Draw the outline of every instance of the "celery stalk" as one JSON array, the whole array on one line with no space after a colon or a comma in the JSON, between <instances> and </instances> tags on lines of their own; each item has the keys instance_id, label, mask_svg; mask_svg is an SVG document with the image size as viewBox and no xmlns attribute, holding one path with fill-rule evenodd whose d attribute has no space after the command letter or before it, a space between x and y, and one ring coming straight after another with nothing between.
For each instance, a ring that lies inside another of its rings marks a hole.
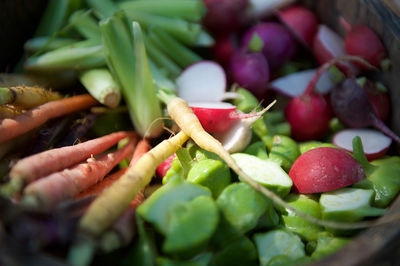
<instances>
[{"instance_id":1,"label":"celery stalk","mask_svg":"<svg viewBox=\"0 0 400 266\"><path fill-rule=\"evenodd\" d=\"M103 53L103 49L102 45L90 40L86 40L48 52L38 56L29 58L24 66L26 70L35 71L47 71L51 72L69 70L79 70L104 66L106 62Z\"/></svg>"},{"instance_id":2,"label":"celery stalk","mask_svg":"<svg viewBox=\"0 0 400 266\"><path fill-rule=\"evenodd\" d=\"M165 73L158 68L154 62L149 59L149 63L153 79L158 90L163 89L170 91L173 93L176 93L176 86L174 82L169 79Z\"/></svg>"},{"instance_id":3,"label":"celery stalk","mask_svg":"<svg viewBox=\"0 0 400 266\"><path fill-rule=\"evenodd\" d=\"M69 19L69 23L84 37L88 39L96 39L100 40L101 38L101 34L100 30L98 26L98 22L91 15L92 11L77 10L71 15Z\"/></svg>"},{"instance_id":4,"label":"celery stalk","mask_svg":"<svg viewBox=\"0 0 400 266\"><path fill-rule=\"evenodd\" d=\"M107 69L104 68L100 69L91 69L83 72L80 76L80 80L90 94L101 103L109 107L113 108L118 106L121 97L120 92L120 87L114 79L111 74Z\"/></svg>"},{"instance_id":5,"label":"celery stalk","mask_svg":"<svg viewBox=\"0 0 400 266\"><path fill-rule=\"evenodd\" d=\"M162 123L158 120L162 115L161 107L156 95L156 89L152 77L146 53L142 32L138 23L134 22L131 24L126 18L124 13L120 12L100 22L100 27L103 39L103 43L105 50L105 54L109 68L121 85L123 96L128 107L130 116L134 126L139 134L146 137L155 137L162 133Z\"/></svg>"},{"instance_id":6,"label":"celery stalk","mask_svg":"<svg viewBox=\"0 0 400 266\"><path fill-rule=\"evenodd\" d=\"M158 48L175 60L178 65L184 68L198 61L203 59L198 55L185 46L179 42L166 32L161 29L162 28L157 27L153 27L150 31L148 37L151 40L158 46Z\"/></svg>"},{"instance_id":7,"label":"celery stalk","mask_svg":"<svg viewBox=\"0 0 400 266\"><path fill-rule=\"evenodd\" d=\"M128 1L117 4L121 9L127 12L144 12L152 14L157 15L175 18L179 18L184 19L190 21L200 21L206 13L206 8L204 4L201 0L184 0L186 1L178 0L154 0L150 1L146 0L138 0L134 1Z\"/></svg>"},{"instance_id":8,"label":"celery stalk","mask_svg":"<svg viewBox=\"0 0 400 266\"><path fill-rule=\"evenodd\" d=\"M185 44L192 45L197 42L197 40L201 32L201 24L197 23L192 23L182 19L165 17L143 12L139 12L134 10L130 10L126 12L129 19L139 22L141 26L148 28L154 25L159 27L170 34L177 39Z\"/></svg>"}]
</instances>

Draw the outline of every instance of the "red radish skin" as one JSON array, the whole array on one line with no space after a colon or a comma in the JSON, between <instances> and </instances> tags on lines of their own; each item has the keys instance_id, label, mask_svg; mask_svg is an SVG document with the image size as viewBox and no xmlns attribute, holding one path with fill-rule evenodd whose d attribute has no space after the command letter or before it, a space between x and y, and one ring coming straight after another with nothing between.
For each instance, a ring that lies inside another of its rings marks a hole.
<instances>
[{"instance_id":1,"label":"red radish skin","mask_svg":"<svg viewBox=\"0 0 400 266\"><path fill-rule=\"evenodd\" d=\"M173 159L174 159L176 155L175 153L169 157L156 168L156 173L158 177L163 178L169 169L171 168Z\"/></svg>"},{"instance_id":2,"label":"red radish skin","mask_svg":"<svg viewBox=\"0 0 400 266\"><path fill-rule=\"evenodd\" d=\"M265 22L256 25L247 30L244 35L242 39L242 49L246 50L255 33L262 39L263 43L262 52L266 58L268 62L269 66L271 70L275 70L291 59L296 55L297 51L297 43L295 39L291 33L287 28L280 24L275 22Z\"/></svg>"},{"instance_id":3,"label":"red radish skin","mask_svg":"<svg viewBox=\"0 0 400 266\"><path fill-rule=\"evenodd\" d=\"M346 52L344 46L344 41L342 37L325 25L321 24L323 25L319 25L318 31L314 39L313 44L313 51L314 55L320 64L323 64L333 59L338 57L345 56ZM353 75L357 75L359 73L359 69L353 64L348 62L337 62L335 65L343 71L344 71L347 76Z\"/></svg>"},{"instance_id":4,"label":"red radish skin","mask_svg":"<svg viewBox=\"0 0 400 266\"><path fill-rule=\"evenodd\" d=\"M392 142L391 138L376 130L370 129L345 129L335 134L332 141L335 145L351 153L353 152L353 148L352 141L354 137L359 136L361 139L366 157L370 161L381 157L386 154L389 149Z\"/></svg>"},{"instance_id":5,"label":"red radish skin","mask_svg":"<svg viewBox=\"0 0 400 266\"><path fill-rule=\"evenodd\" d=\"M360 56L370 63L376 67L379 67L382 61L387 58L387 53L385 48L383 44L379 38L374 31L365 25L354 25L351 29L346 35L345 40L345 48L346 52L350 55ZM357 65L362 68L365 69L364 65Z\"/></svg>"},{"instance_id":6,"label":"red radish skin","mask_svg":"<svg viewBox=\"0 0 400 266\"><path fill-rule=\"evenodd\" d=\"M228 67L232 57L237 49L236 44L235 46L234 36L230 34L226 34L221 36L217 36L215 43L212 47L212 52L217 61L223 66Z\"/></svg>"},{"instance_id":7,"label":"red radish skin","mask_svg":"<svg viewBox=\"0 0 400 266\"><path fill-rule=\"evenodd\" d=\"M289 175L293 182L293 191L306 194L327 192L348 186L365 179L365 173L363 167L351 156L346 152L337 148L325 147L318 148L312 149L301 155L294 163L289 173Z\"/></svg>"},{"instance_id":8,"label":"red radish skin","mask_svg":"<svg viewBox=\"0 0 400 266\"><path fill-rule=\"evenodd\" d=\"M367 95L369 100L372 105L375 112L378 118L384 122L388 121L389 116L390 112L390 101L387 92L380 91L377 87L376 83L370 80L367 80L364 85L363 88Z\"/></svg>"},{"instance_id":9,"label":"red radish skin","mask_svg":"<svg viewBox=\"0 0 400 266\"><path fill-rule=\"evenodd\" d=\"M199 120L204 129L208 132L222 132L228 129L231 125L233 121L231 115L237 108L233 105L226 103L219 102L214 104L204 103L189 103L189 105Z\"/></svg>"},{"instance_id":10,"label":"red radish skin","mask_svg":"<svg viewBox=\"0 0 400 266\"><path fill-rule=\"evenodd\" d=\"M306 47L311 48L312 46L313 40L317 32L318 28L318 20L315 14L311 10L299 5L295 5L278 12L279 19L291 30L298 40L303 43Z\"/></svg>"}]
</instances>

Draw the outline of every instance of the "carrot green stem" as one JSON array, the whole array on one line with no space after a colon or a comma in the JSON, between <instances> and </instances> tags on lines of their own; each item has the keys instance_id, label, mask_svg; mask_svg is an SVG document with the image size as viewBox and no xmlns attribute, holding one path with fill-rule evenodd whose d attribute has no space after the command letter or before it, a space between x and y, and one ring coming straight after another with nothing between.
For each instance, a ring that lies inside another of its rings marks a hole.
<instances>
[{"instance_id":1,"label":"carrot green stem","mask_svg":"<svg viewBox=\"0 0 400 266\"><path fill-rule=\"evenodd\" d=\"M108 67L121 85L123 97L128 106L131 119L137 131L141 136L152 137L158 136L162 131L162 122L156 120L162 116L160 104L156 96L156 88L151 73L148 61L142 33L140 26L137 22L129 23L123 12L117 14L100 22L100 28L102 33L105 52Z\"/></svg>"},{"instance_id":2,"label":"carrot green stem","mask_svg":"<svg viewBox=\"0 0 400 266\"><path fill-rule=\"evenodd\" d=\"M21 87L0 88L0 105L5 104L12 104L21 108L29 109L45 103L49 101L61 99L61 95L57 92L53 92L40 87L20 86Z\"/></svg>"},{"instance_id":3,"label":"carrot green stem","mask_svg":"<svg viewBox=\"0 0 400 266\"><path fill-rule=\"evenodd\" d=\"M150 1L146 0L139 0L137 1L127 1L119 3L119 7L127 12L144 12L156 15L164 16L174 18L179 18L184 19L190 21L200 21L206 12L206 8L204 4L201 0L189 0L185 1L177 0L154 0Z\"/></svg>"},{"instance_id":4,"label":"carrot green stem","mask_svg":"<svg viewBox=\"0 0 400 266\"><path fill-rule=\"evenodd\" d=\"M24 50L27 52L31 53L35 53L39 51L41 51L45 52L57 49L66 46L70 45L76 42L78 42L78 40L70 38L60 37L56 37L52 38L45 36L41 36L43 37L36 37L28 40L24 45Z\"/></svg>"},{"instance_id":5,"label":"carrot green stem","mask_svg":"<svg viewBox=\"0 0 400 266\"><path fill-rule=\"evenodd\" d=\"M95 9L96 14L100 19L104 19L105 18L110 17L115 13L119 11L119 9L118 7L113 1L109 0L88 0L86 1L89 6L90 7Z\"/></svg>"},{"instance_id":6,"label":"carrot green stem","mask_svg":"<svg viewBox=\"0 0 400 266\"><path fill-rule=\"evenodd\" d=\"M88 39L93 39L100 40L101 38L101 33L96 19L92 17L92 10L85 11L83 10L78 10L72 14L69 19L69 23L84 37Z\"/></svg>"}]
</instances>

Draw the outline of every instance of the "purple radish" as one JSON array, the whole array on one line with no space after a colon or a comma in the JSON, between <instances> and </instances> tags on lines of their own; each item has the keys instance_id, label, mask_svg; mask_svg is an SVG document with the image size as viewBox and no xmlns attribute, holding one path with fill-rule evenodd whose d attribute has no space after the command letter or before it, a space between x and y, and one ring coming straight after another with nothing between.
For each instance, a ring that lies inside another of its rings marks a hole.
<instances>
[{"instance_id":1,"label":"purple radish","mask_svg":"<svg viewBox=\"0 0 400 266\"><path fill-rule=\"evenodd\" d=\"M289 30L282 25L278 23L274 22L265 22L254 26L247 30L243 37L242 42L242 49L247 50L250 43L255 36L257 36L261 39L263 43L262 48L262 52L266 58L268 62L269 66L271 70L275 70L291 59L296 55L297 49L297 43L295 39Z\"/></svg>"},{"instance_id":2,"label":"purple radish","mask_svg":"<svg viewBox=\"0 0 400 266\"><path fill-rule=\"evenodd\" d=\"M321 65L337 57L345 56L346 54L344 42L343 38L335 32L325 25L319 25L318 31L314 39L313 44L313 52L316 58ZM355 75L359 73L359 69L353 64L348 62L338 62L337 66L348 75Z\"/></svg>"},{"instance_id":3,"label":"purple radish","mask_svg":"<svg viewBox=\"0 0 400 266\"><path fill-rule=\"evenodd\" d=\"M202 22L205 27L209 30L216 34L225 34L229 32L234 32L240 29L244 25L245 21L245 16L241 13L247 8L248 4L248 0L203 0L204 3L207 9L206 15L204 17Z\"/></svg>"},{"instance_id":4,"label":"purple radish","mask_svg":"<svg viewBox=\"0 0 400 266\"><path fill-rule=\"evenodd\" d=\"M378 118L370 101L367 95L363 89L354 78L347 78L332 90L331 95L331 103L334 112L341 122L347 126L353 128L362 128L372 126L376 128L391 138L398 143L400 143L400 138L393 132Z\"/></svg>"},{"instance_id":5,"label":"purple radish","mask_svg":"<svg viewBox=\"0 0 400 266\"><path fill-rule=\"evenodd\" d=\"M359 136L362 142L365 154L368 160L373 160L383 156L388 151L390 146L393 140L379 131L371 129L362 129L345 129L335 134L332 141L337 146L349 152L353 152L353 147L352 142L354 137Z\"/></svg>"},{"instance_id":6,"label":"purple radish","mask_svg":"<svg viewBox=\"0 0 400 266\"><path fill-rule=\"evenodd\" d=\"M269 77L269 68L268 63L263 54L259 53L250 53L238 52L232 57L230 65L230 70L233 80L241 86L247 89L253 93L257 98L261 99L265 94L268 87Z\"/></svg>"},{"instance_id":7,"label":"purple radish","mask_svg":"<svg viewBox=\"0 0 400 266\"><path fill-rule=\"evenodd\" d=\"M289 28L299 41L305 45L306 47L311 48L312 46L313 40L318 29L318 20L315 14L310 10L303 6L298 5L294 5L287 8L283 10L277 12L280 20Z\"/></svg>"},{"instance_id":8,"label":"purple radish","mask_svg":"<svg viewBox=\"0 0 400 266\"><path fill-rule=\"evenodd\" d=\"M318 69L311 69L309 70L305 70L284 76L274 80L269 84L273 89L282 94L289 97L295 97L303 94L307 86L312 79L315 75ZM329 71L325 71L320 78L316 85L315 89L318 93L325 94L330 92L335 85L331 80Z\"/></svg>"},{"instance_id":9,"label":"purple radish","mask_svg":"<svg viewBox=\"0 0 400 266\"><path fill-rule=\"evenodd\" d=\"M204 60L193 64L186 68L176 79L177 91L177 95L188 102L197 101L223 101L227 84L225 71L220 65L212 61Z\"/></svg>"}]
</instances>

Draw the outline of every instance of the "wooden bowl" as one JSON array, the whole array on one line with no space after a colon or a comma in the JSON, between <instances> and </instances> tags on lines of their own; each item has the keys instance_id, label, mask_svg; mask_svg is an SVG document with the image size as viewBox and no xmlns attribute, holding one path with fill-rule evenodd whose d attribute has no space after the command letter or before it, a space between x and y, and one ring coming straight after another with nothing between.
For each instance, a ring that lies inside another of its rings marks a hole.
<instances>
[{"instance_id":1,"label":"wooden bowl","mask_svg":"<svg viewBox=\"0 0 400 266\"><path fill-rule=\"evenodd\" d=\"M344 31L339 22L341 16L351 24L364 24L368 26L378 33L388 51L389 56L393 65L389 72L374 74L374 78L381 81L388 87L391 101L391 113L390 126L398 135L400 131L400 29L400 1L394 0L376 1L378 0L318 0L304 0L300 2L306 5L315 11L319 16L321 22L328 25L343 35ZM384 225L371 228L366 230L356 237L345 247L339 251L311 265L319 266L338 265L361 265L365 266L374 265L400 265L400 221L395 221ZM397 198L390 207L388 214L400 213L400 197ZM399 144L396 151L400 151Z\"/></svg>"},{"instance_id":2,"label":"wooden bowl","mask_svg":"<svg viewBox=\"0 0 400 266\"><path fill-rule=\"evenodd\" d=\"M338 19L342 16L351 24L366 24L378 33L385 45L393 64L390 72L374 74L374 78L380 80L389 88L392 108L390 126L396 133L400 134L400 80L400 9L396 0L303 0L298 2L305 4L317 13L322 23L327 24L338 32L343 34L345 30L341 27ZM344 265L348 266L353 265L400 265L400 221L367 229L359 235L345 247L339 251L311 265ZM0 4L0 31L3 37L0 43L0 72L11 72L22 53L23 43L32 36L47 1L43 0L2 0ZM390 207L389 214L400 213L400 198L398 197ZM399 145L396 150L400 151Z\"/></svg>"}]
</instances>

